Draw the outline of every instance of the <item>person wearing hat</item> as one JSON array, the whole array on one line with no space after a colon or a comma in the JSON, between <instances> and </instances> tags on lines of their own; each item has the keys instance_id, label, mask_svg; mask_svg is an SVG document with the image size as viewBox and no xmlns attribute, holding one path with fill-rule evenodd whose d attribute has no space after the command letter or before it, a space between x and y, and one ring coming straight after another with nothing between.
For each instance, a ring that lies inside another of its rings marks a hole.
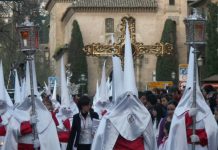
<instances>
[{"instance_id":1,"label":"person wearing hat","mask_svg":"<svg viewBox=\"0 0 218 150\"><path fill-rule=\"evenodd\" d=\"M105 61L102 68L102 74L100 88L98 92L98 84L97 82L96 90L96 94L95 98L93 102L93 107L94 111L96 111L98 113L100 120L110 108L111 106L111 102L109 98L109 92L107 83L106 78L106 73L105 69L106 61Z\"/></svg>"},{"instance_id":2,"label":"person wearing hat","mask_svg":"<svg viewBox=\"0 0 218 150\"><path fill-rule=\"evenodd\" d=\"M167 144L166 145L167 150L192 150L192 144L195 144L195 150L218 150L218 127L209 106L207 104L201 92L198 80L198 71L196 68L196 91L194 91L194 67L195 63L194 56L194 49L192 46L190 49L189 57L188 74L188 78L186 87L182 97L179 103L174 112ZM193 105L194 102L193 95L194 92L196 92L196 106ZM193 116L196 122L195 125L195 131L193 134Z\"/></svg>"},{"instance_id":3,"label":"person wearing hat","mask_svg":"<svg viewBox=\"0 0 218 150\"><path fill-rule=\"evenodd\" d=\"M117 73L121 71L121 67L117 68L113 64L113 72L119 76L114 75L114 84L112 89L114 89L113 95L114 99L113 98L114 103L113 107L108 113L104 115L100 123L94 138L91 150L156 150L156 141L153 130L152 124L152 120L150 114L139 99L138 96L138 91L136 87L132 52L130 36L129 32L128 23L126 25L125 47L124 68L124 74L122 77L122 73ZM119 82L118 86L117 83L118 78L121 79ZM118 64L121 66L121 63ZM115 61L112 62L115 63Z\"/></svg>"},{"instance_id":4,"label":"person wearing hat","mask_svg":"<svg viewBox=\"0 0 218 150\"><path fill-rule=\"evenodd\" d=\"M6 133L7 127L11 117L13 104L11 103L13 102L9 99L11 98L7 96L8 94L5 88L3 73L3 69L2 62L0 62L0 146L3 146L4 145L4 141Z\"/></svg>"},{"instance_id":5,"label":"person wearing hat","mask_svg":"<svg viewBox=\"0 0 218 150\"><path fill-rule=\"evenodd\" d=\"M78 102L80 112L73 117L73 124L71 130L70 136L67 147L67 150L72 150L73 146L77 148L77 150L90 150L91 148L92 140L94 135L93 126L93 120L95 119L99 119L98 113L91 111L91 103L90 98L86 96L82 96L79 101L79 104Z\"/></svg>"},{"instance_id":6,"label":"person wearing hat","mask_svg":"<svg viewBox=\"0 0 218 150\"><path fill-rule=\"evenodd\" d=\"M62 56L61 60L61 64L60 68L61 72L61 104L59 108L58 112L56 115L57 120L59 125L57 127L58 134L59 140L61 144L61 148L62 150L66 150L68 141L69 140L70 132L72 125L73 120L73 116L79 112L77 105L73 102L71 100L70 94L67 85L67 81L65 72L64 59ZM53 98L52 101L54 102ZM54 97L56 96L51 96Z\"/></svg>"},{"instance_id":7,"label":"person wearing hat","mask_svg":"<svg viewBox=\"0 0 218 150\"><path fill-rule=\"evenodd\" d=\"M46 150L60 150L60 146L58 138L57 133L56 127L50 113L37 95L34 90L35 97L34 95L33 100L30 96L31 92L30 87L30 80L29 73L27 70L26 79L26 90L25 95L27 95L23 101L13 110L13 114L11 118L7 127L7 131L5 139L5 142L2 148L4 150L31 150L35 149ZM33 109L33 103L35 103L34 111Z\"/></svg>"}]
</instances>

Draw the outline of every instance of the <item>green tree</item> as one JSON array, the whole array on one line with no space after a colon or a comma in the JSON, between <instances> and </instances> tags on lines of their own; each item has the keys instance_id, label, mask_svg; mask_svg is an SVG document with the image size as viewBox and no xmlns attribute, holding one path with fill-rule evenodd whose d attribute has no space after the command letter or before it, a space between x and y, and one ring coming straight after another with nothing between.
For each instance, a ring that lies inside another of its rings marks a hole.
<instances>
[{"instance_id":1,"label":"green tree","mask_svg":"<svg viewBox=\"0 0 218 150\"><path fill-rule=\"evenodd\" d=\"M218 73L218 41L218 26L217 22L218 18L218 7L217 5L213 3L209 3L208 6L208 10L207 25L206 29L207 35L207 42L205 56L205 63L204 70L206 70L202 72L206 73L204 75L204 77L207 77Z\"/></svg>"},{"instance_id":2,"label":"green tree","mask_svg":"<svg viewBox=\"0 0 218 150\"><path fill-rule=\"evenodd\" d=\"M47 27L49 19L47 15L42 15L42 12L40 10L40 5L37 1L27 0L24 0L20 1L4 1L0 3L0 59L3 61L5 78L6 82L4 83L7 83L10 72L13 68L17 69L20 77L24 77L25 73L24 69L25 69L25 56L22 52L18 51L19 50L18 43L19 40L17 31L16 30L16 24L21 24L24 20L25 16L30 16L31 21L40 26L39 40L40 44L46 44L48 41L48 29ZM49 63L42 60L42 56L41 52L36 52L35 61L36 59L36 67L38 82L39 80L42 84L44 82L42 81L47 81L47 77L50 73L49 67ZM6 22L4 21L4 17L1 18L1 15L6 16L11 12L13 12L13 16ZM14 80L12 75L9 80L11 80L9 86L9 88L13 88L13 82ZM45 23L43 24L42 20L45 20Z\"/></svg>"},{"instance_id":3,"label":"green tree","mask_svg":"<svg viewBox=\"0 0 218 150\"><path fill-rule=\"evenodd\" d=\"M164 43L169 43L173 44L173 51L171 55L158 56L156 66L156 77L157 81L170 81L172 80L171 73L174 72L178 75L178 61L177 54L176 37L176 22L170 19L167 19L165 22L164 28L162 33L161 42ZM176 80L177 82L177 77Z\"/></svg>"},{"instance_id":4,"label":"green tree","mask_svg":"<svg viewBox=\"0 0 218 150\"><path fill-rule=\"evenodd\" d=\"M80 79L81 74L85 74L86 78L87 76L87 65L86 56L84 52L82 50L84 46L83 40L79 25L77 21L75 19L73 22L73 27L71 35L71 40L69 45L68 58L68 63L70 63L71 64L70 69L73 75L71 79L71 82L78 84Z\"/></svg>"}]
</instances>

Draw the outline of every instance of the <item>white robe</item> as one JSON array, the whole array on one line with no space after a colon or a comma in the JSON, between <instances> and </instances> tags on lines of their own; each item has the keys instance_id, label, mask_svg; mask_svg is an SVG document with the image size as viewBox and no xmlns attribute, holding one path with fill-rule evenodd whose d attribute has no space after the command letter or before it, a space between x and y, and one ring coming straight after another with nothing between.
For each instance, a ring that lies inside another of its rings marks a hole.
<instances>
[{"instance_id":1,"label":"white robe","mask_svg":"<svg viewBox=\"0 0 218 150\"><path fill-rule=\"evenodd\" d=\"M7 131L7 127L11 117L11 111L6 111L5 113L1 115L2 123L1 121L0 126L5 126ZM5 136L0 136L0 144L1 146L4 145Z\"/></svg>"},{"instance_id":2,"label":"white robe","mask_svg":"<svg viewBox=\"0 0 218 150\"><path fill-rule=\"evenodd\" d=\"M64 125L63 122L64 121L67 119L69 119L70 123L70 128L72 127L73 117L75 114L79 113L78 109L74 102L73 102L70 108L70 109L72 113L68 114L64 114L62 111L63 107L62 105L61 108L60 107L58 114L57 112L56 117L58 121L59 125L57 126L57 130L58 132L67 131L67 130ZM62 142L60 143L61 145L61 150L66 150L67 146L67 143ZM69 109L68 107L65 108Z\"/></svg>"},{"instance_id":3,"label":"white robe","mask_svg":"<svg viewBox=\"0 0 218 150\"><path fill-rule=\"evenodd\" d=\"M191 144L188 144L187 139L185 120L185 113L186 113L191 109L193 102L193 93L196 92L196 107L198 110L196 116L196 129L205 129L207 136L208 142L208 146L204 147L200 145L196 145L196 150L217 150L218 148L218 127L213 115L202 94L200 88L198 81L198 73L196 73L196 90L195 92L193 87L194 83L194 79L193 78L194 74L193 69L194 71L194 50L191 46L190 50L189 59L188 74L188 78L186 87L182 97L179 103L174 112L174 114L171 125L167 146L167 150L191 150ZM196 72L198 72L197 68L196 67Z\"/></svg>"},{"instance_id":4,"label":"white robe","mask_svg":"<svg viewBox=\"0 0 218 150\"><path fill-rule=\"evenodd\" d=\"M143 136L144 140L144 149L147 150L156 150L156 140L153 131L152 123L151 118L149 113L146 109L136 97L132 95L129 95L129 93L125 93L127 94L122 95L120 99L118 101L118 105L102 118L94 138L92 145L92 150L113 150L115 144L119 135L128 140L132 141L136 139L141 136Z\"/></svg>"},{"instance_id":5,"label":"white robe","mask_svg":"<svg viewBox=\"0 0 218 150\"><path fill-rule=\"evenodd\" d=\"M167 140L163 143L161 143L158 149L159 150L167 150L166 146L168 142L168 139L165 139Z\"/></svg>"},{"instance_id":6,"label":"white robe","mask_svg":"<svg viewBox=\"0 0 218 150\"><path fill-rule=\"evenodd\" d=\"M192 150L191 148L191 144L188 144L187 142L186 127L185 123L185 119L184 115L178 116L174 115L171 126L170 133L167 144L167 150L175 150L173 149L180 150ZM218 127L215 122L212 114L208 114L206 117L196 123L196 127L198 130L198 124L204 124L207 135L208 141L208 146L203 147L200 145L196 145L196 150L217 150L218 148Z\"/></svg>"},{"instance_id":7,"label":"white robe","mask_svg":"<svg viewBox=\"0 0 218 150\"><path fill-rule=\"evenodd\" d=\"M38 121L36 125L38 136L40 144L40 150L60 150L60 146L55 125L53 121L50 113L45 107L39 99L35 99L36 105L36 109L37 117ZM5 141L5 143L3 147L3 150L17 150L18 148L18 142L21 135L20 134L20 126L22 122L31 120L30 119L30 113L29 115L30 106L24 101L15 109L12 117L8 125Z\"/></svg>"}]
</instances>

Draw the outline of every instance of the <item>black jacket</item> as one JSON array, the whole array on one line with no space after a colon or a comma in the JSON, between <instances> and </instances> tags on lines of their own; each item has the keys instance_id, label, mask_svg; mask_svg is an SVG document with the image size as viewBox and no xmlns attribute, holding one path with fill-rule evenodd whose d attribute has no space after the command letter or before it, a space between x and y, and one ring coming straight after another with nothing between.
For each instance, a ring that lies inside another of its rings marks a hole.
<instances>
[{"instance_id":1,"label":"black jacket","mask_svg":"<svg viewBox=\"0 0 218 150\"><path fill-rule=\"evenodd\" d=\"M79 114L79 113L75 115L74 114L73 121L73 122L71 130L70 136L68 141L67 150L72 150L74 141L75 139L75 145L73 146L77 147L79 143L80 134L81 130L81 120ZM96 118L94 119L99 119L99 117L97 113L92 111L90 111L90 115L91 119Z\"/></svg>"}]
</instances>

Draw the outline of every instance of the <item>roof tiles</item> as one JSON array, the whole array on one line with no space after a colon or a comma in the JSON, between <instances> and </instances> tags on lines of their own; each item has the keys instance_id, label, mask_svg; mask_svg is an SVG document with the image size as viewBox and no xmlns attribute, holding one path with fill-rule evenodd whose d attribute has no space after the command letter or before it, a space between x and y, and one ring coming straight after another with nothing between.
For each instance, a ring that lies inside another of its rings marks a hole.
<instances>
[{"instance_id":1,"label":"roof tiles","mask_svg":"<svg viewBox=\"0 0 218 150\"><path fill-rule=\"evenodd\" d=\"M74 5L74 2L72 7L75 8L79 7L80 8L112 8L155 8L157 7L157 3L156 0L80 0L75 3Z\"/></svg>"}]
</instances>

